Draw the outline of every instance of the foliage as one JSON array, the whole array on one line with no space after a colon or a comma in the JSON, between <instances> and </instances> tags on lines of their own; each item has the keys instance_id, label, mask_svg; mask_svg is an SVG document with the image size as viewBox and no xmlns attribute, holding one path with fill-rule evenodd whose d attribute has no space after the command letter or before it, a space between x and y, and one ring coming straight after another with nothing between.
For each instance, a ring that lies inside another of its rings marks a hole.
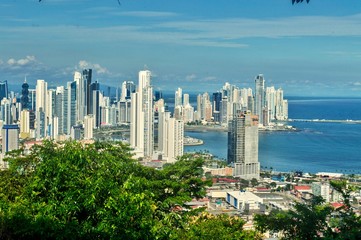
<instances>
[{"instance_id":1,"label":"foliage","mask_svg":"<svg viewBox=\"0 0 361 240\"><path fill-rule=\"evenodd\" d=\"M285 239L319 239L323 232L328 230L326 219L331 211L331 207L326 205L320 205L323 200L319 197L315 197L311 204L295 203L295 210L285 211L273 211L268 215L256 215L255 218L257 228L262 232L269 231L283 232Z\"/></svg>"},{"instance_id":2,"label":"foliage","mask_svg":"<svg viewBox=\"0 0 361 240\"><path fill-rule=\"evenodd\" d=\"M296 202L295 205L294 210L284 211L273 211L268 215L255 215L256 229L262 232L270 231L273 232L281 232L285 239L360 239L361 235L361 218L354 213L350 204L350 194L353 189L344 181L332 181L331 184L335 190L339 191L343 195L344 201L344 207L338 209L334 209L328 204L324 204L322 197L316 196L309 204Z\"/></svg>"},{"instance_id":3,"label":"foliage","mask_svg":"<svg viewBox=\"0 0 361 240\"><path fill-rule=\"evenodd\" d=\"M60 144L49 141L44 141L42 146L34 146L30 154L26 155L23 151L13 152L6 159L11 167L7 170L0 172L0 239L178 239L183 232L190 227L189 221L201 211L178 211L178 207L186 207L185 203L194 198L202 198L205 194L205 187L211 183L201 179L203 172L202 168L203 160L186 155L175 163L167 165L161 171L142 166L132 159L128 146L119 143L113 144L102 142L86 145L75 142L67 142ZM229 225L224 225L223 231L229 231ZM243 234L242 229L238 229L239 234ZM203 226L208 223L198 222ZM225 217L222 221L228 221Z\"/></svg>"},{"instance_id":4,"label":"foliage","mask_svg":"<svg viewBox=\"0 0 361 240\"><path fill-rule=\"evenodd\" d=\"M259 184L257 179L256 178L252 178L251 180L251 184L253 188L254 187L258 185Z\"/></svg>"},{"instance_id":5,"label":"foliage","mask_svg":"<svg viewBox=\"0 0 361 240\"><path fill-rule=\"evenodd\" d=\"M202 239L216 240L229 239L262 239L260 234L253 231L239 231L243 226L245 222L239 217L230 217L227 215L213 215L208 213L204 213L200 215L193 217L186 231L179 231L178 234L177 239L195 239L193 240Z\"/></svg>"},{"instance_id":6,"label":"foliage","mask_svg":"<svg viewBox=\"0 0 361 240\"><path fill-rule=\"evenodd\" d=\"M341 181L331 181L330 183L333 188L337 191L341 193L344 199L343 206L335 210L332 217L331 221L332 225L337 231L331 234L333 239L361 239L361 216L357 216L353 210L351 203L351 192L357 189L353 186L346 184L348 183L344 180Z\"/></svg>"}]
</instances>

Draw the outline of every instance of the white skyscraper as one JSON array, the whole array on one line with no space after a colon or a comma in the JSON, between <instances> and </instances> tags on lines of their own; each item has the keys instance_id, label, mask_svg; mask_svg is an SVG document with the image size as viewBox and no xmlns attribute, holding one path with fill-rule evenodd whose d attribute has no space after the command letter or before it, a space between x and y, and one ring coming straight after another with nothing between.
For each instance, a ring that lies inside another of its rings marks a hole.
<instances>
[{"instance_id":1,"label":"white skyscraper","mask_svg":"<svg viewBox=\"0 0 361 240\"><path fill-rule=\"evenodd\" d=\"M159 141L158 146L158 150L162 152L165 160L170 163L176 161L176 158L183 155L183 150L184 128L184 124L182 120L178 120L170 117L170 112L165 112L163 111L159 113L159 121L158 130L159 132L158 137Z\"/></svg>"},{"instance_id":2,"label":"white skyscraper","mask_svg":"<svg viewBox=\"0 0 361 240\"><path fill-rule=\"evenodd\" d=\"M77 121L83 121L86 111L86 92L87 94L85 81L81 73L76 71L74 74L74 82L76 82L76 107Z\"/></svg>"},{"instance_id":3,"label":"white skyscraper","mask_svg":"<svg viewBox=\"0 0 361 240\"><path fill-rule=\"evenodd\" d=\"M39 111L40 108L42 108L42 111L46 111L47 91L47 82L46 82L43 80L37 80L36 89L36 111Z\"/></svg>"},{"instance_id":4,"label":"white skyscraper","mask_svg":"<svg viewBox=\"0 0 361 240\"><path fill-rule=\"evenodd\" d=\"M130 140L130 144L134 149L136 157L143 157L147 159L151 158L153 154L154 144L154 122L153 99L153 88L151 85L151 72L147 70L139 71L139 83L138 88L136 92L132 94L131 101L131 119Z\"/></svg>"},{"instance_id":5,"label":"white skyscraper","mask_svg":"<svg viewBox=\"0 0 361 240\"><path fill-rule=\"evenodd\" d=\"M175 93L175 105L174 105L175 107L183 105L182 104L182 89L180 88L179 87Z\"/></svg>"},{"instance_id":6,"label":"white skyscraper","mask_svg":"<svg viewBox=\"0 0 361 240\"><path fill-rule=\"evenodd\" d=\"M87 140L92 139L93 137L94 122L94 118L93 115L88 115L84 117L84 139Z\"/></svg>"}]
</instances>

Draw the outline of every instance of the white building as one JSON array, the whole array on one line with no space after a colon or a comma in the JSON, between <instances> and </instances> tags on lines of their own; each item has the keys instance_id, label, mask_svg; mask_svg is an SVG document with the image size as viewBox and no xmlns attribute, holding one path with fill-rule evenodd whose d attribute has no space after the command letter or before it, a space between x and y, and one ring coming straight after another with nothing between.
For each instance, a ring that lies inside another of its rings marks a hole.
<instances>
[{"instance_id":1,"label":"white building","mask_svg":"<svg viewBox=\"0 0 361 240\"><path fill-rule=\"evenodd\" d=\"M43 80L37 80L36 89L36 111L40 111L38 110L41 109L45 112L46 111L47 95L47 82L46 82Z\"/></svg>"},{"instance_id":2,"label":"white building","mask_svg":"<svg viewBox=\"0 0 361 240\"><path fill-rule=\"evenodd\" d=\"M85 80L84 80L82 75L80 72L76 71L74 74L74 82L76 82L76 98L77 106L76 104L77 121L83 121L86 111L86 96L87 92Z\"/></svg>"},{"instance_id":3,"label":"white building","mask_svg":"<svg viewBox=\"0 0 361 240\"><path fill-rule=\"evenodd\" d=\"M182 120L178 120L170 117L170 113L163 111L159 113L158 137L159 141L158 146L158 150L163 153L163 157L168 162L172 162L176 161L176 158L183 155L183 151L184 147L183 148L184 134L184 124Z\"/></svg>"},{"instance_id":4,"label":"white building","mask_svg":"<svg viewBox=\"0 0 361 240\"><path fill-rule=\"evenodd\" d=\"M256 210L260 208L260 204L263 204L263 199L254 194L250 192L233 191L231 192L227 192L226 201L235 208L242 211Z\"/></svg>"},{"instance_id":5,"label":"white building","mask_svg":"<svg viewBox=\"0 0 361 240\"><path fill-rule=\"evenodd\" d=\"M324 199L326 203L329 203L330 201L330 185L327 183L315 182L313 183L312 184L312 194L316 196L320 196Z\"/></svg>"},{"instance_id":6,"label":"white building","mask_svg":"<svg viewBox=\"0 0 361 240\"><path fill-rule=\"evenodd\" d=\"M134 151L136 158L143 157L148 159L152 157L154 148L154 122L153 99L153 88L151 85L151 72L147 70L139 71L139 83L137 91L134 93L132 93L131 100L131 116L130 139L130 144Z\"/></svg>"},{"instance_id":7,"label":"white building","mask_svg":"<svg viewBox=\"0 0 361 240\"><path fill-rule=\"evenodd\" d=\"M93 139L93 131L95 124L93 115L88 115L84 117L84 139L86 140Z\"/></svg>"}]
</instances>

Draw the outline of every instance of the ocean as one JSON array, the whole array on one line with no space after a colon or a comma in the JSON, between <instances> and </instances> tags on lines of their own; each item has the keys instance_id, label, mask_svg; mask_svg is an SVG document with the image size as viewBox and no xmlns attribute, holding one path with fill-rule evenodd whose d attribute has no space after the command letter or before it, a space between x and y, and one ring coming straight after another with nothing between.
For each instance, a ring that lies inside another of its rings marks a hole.
<instances>
[{"instance_id":1,"label":"ocean","mask_svg":"<svg viewBox=\"0 0 361 240\"><path fill-rule=\"evenodd\" d=\"M320 172L332 172L350 174L361 174L361 124L348 122L342 123L312 122L289 122L289 124L297 128L299 131L259 132L259 159L262 168L285 172L294 171L300 171L313 173ZM352 99L336 98L313 98L289 97L289 119L316 119L339 120L361 120L361 99L357 98ZM185 152L200 151L206 151L222 159L227 159L227 132L186 132L185 135L204 140L204 144L200 146L185 146Z\"/></svg>"}]
</instances>

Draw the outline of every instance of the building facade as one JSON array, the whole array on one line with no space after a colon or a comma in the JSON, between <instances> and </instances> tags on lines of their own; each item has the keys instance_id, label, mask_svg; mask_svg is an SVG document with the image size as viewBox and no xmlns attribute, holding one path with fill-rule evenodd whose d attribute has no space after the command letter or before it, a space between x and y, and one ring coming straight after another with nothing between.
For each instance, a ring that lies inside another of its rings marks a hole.
<instances>
[{"instance_id":1,"label":"building facade","mask_svg":"<svg viewBox=\"0 0 361 240\"><path fill-rule=\"evenodd\" d=\"M234 164L234 175L246 179L250 179L254 178L259 179L260 169L260 164L258 160L258 116L253 115L249 112L244 113L239 110L229 122L228 129L228 164Z\"/></svg>"}]
</instances>

